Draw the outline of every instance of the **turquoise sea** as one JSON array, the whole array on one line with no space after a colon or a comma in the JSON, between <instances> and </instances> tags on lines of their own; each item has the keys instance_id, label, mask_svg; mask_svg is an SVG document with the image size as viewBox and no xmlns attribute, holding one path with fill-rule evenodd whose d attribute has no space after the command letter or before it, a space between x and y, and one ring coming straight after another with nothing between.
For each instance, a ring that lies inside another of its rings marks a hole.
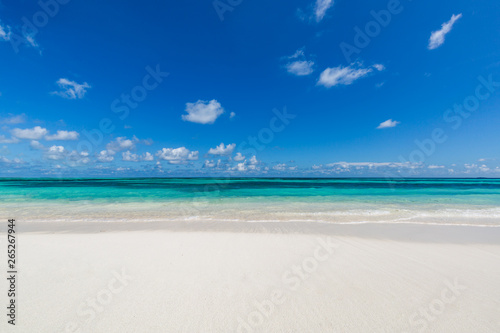
<instances>
[{"instance_id":1,"label":"turquoise sea","mask_svg":"<svg viewBox=\"0 0 500 333\"><path fill-rule=\"evenodd\" d=\"M5 179L0 179L0 217L20 218L30 221L115 221L208 220L245 221L303 221L333 223L364 223L368 222L500 225L500 179L406 179L360 178L327 179L295 178L201 178L93 179Z\"/></svg>"}]
</instances>

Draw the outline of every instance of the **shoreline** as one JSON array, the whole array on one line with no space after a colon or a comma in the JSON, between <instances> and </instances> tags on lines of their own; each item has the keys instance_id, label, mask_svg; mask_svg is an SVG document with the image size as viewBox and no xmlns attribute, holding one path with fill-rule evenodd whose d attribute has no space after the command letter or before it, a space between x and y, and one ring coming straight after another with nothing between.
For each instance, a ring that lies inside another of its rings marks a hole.
<instances>
[{"instance_id":1,"label":"shoreline","mask_svg":"<svg viewBox=\"0 0 500 333\"><path fill-rule=\"evenodd\" d=\"M420 223L408 222L393 223L365 222L336 223L326 222L297 222L293 221L287 222L211 221L179 221L145 222L75 222L71 221L59 222L25 222L16 220L19 234L86 234L134 232L210 232L243 233L296 234L356 236L366 238L374 238L401 239L418 242L439 241L439 237L443 237L452 242L456 241L461 242L466 238L480 242L489 242L500 245L500 230L499 225L486 225L436 224L425 222ZM5 233L6 225L0 225L0 233Z\"/></svg>"}]
</instances>

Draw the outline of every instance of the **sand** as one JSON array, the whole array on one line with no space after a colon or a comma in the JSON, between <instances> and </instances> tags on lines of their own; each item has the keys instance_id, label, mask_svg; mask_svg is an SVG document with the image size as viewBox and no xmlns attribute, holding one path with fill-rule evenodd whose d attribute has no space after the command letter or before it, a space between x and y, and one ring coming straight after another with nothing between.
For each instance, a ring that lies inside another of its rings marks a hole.
<instances>
[{"instance_id":1,"label":"sand","mask_svg":"<svg viewBox=\"0 0 500 333\"><path fill-rule=\"evenodd\" d=\"M18 221L19 290L16 327L9 326L4 313L0 325L0 332L190 332L492 332L500 332L500 228L486 227L386 224L341 225L312 223L219 223L213 222L121 223L26 223ZM5 223L0 229L2 271L6 269ZM2 305L6 305L7 281L3 278L0 284Z\"/></svg>"}]
</instances>

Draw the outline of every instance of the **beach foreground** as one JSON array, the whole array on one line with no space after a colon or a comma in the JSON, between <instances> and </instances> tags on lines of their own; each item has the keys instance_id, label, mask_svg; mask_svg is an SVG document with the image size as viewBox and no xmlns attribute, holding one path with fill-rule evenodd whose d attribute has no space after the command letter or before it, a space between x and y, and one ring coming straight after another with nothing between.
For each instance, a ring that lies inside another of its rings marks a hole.
<instances>
[{"instance_id":1,"label":"beach foreground","mask_svg":"<svg viewBox=\"0 0 500 333\"><path fill-rule=\"evenodd\" d=\"M176 222L160 223L26 223L18 221L18 323L13 327L2 320L0 327L3 332L379 332L500 332L500 228L488 227L387 224L340 225L315 223ZM2 278L1 289L7 291L7 282ZM3 244L6 225L0 228Z\"/></svg>"}]
</instances>

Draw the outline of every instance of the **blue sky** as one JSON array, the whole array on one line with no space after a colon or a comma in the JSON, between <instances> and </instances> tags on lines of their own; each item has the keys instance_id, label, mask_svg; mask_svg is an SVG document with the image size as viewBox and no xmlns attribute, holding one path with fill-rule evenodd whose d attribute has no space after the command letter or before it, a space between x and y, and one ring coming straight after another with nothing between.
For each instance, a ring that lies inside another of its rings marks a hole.
<instances>
[{"instance_id":1,"label":"blue sky","mask_svg":"<svg viewBox=\"0 0 500 333\"><path fill-rule=\"evenodd\" d=\"M0 10L0 177L114 176L398 176L500 177L499 130L500 78L500 4L496 1L439 3L403 0L357 2L340 0L262 1L258 0L182 1L103 1L57 0L37 1L2 0Z\"/></svg>"}]
</instances>

